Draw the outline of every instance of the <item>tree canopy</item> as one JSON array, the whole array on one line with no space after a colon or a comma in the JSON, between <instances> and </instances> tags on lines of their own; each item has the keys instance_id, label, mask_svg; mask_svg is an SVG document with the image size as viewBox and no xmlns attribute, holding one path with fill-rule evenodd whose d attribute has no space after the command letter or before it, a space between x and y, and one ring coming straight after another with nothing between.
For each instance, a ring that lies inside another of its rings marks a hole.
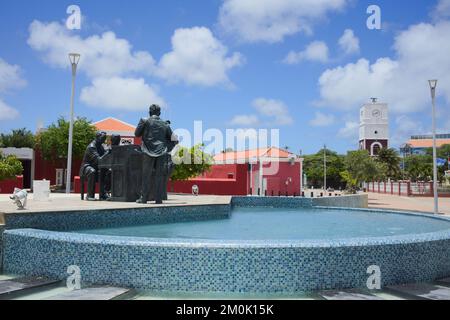
<instances>
[{"instance_id":1,"label":"tree canopy","mask_svg":"<svg viewBox=\"0 0 450 320\"><path fill-rule=\"evenodd\" d=\"M47 160L67 159L67 157L69 134L69 122L62 117L60 117L56 123L52 123L49 127L39 133L36 138L36 147L41 150L43 157ZM74 121L73 140L73 159L80 159L83 157L86 147L91 141L95 139L96 129L86 118L78 118Z\"/></svg>"},{"instance_id":2,"label":"tree canopy","mask_svg":"<svg viewBox=\"0 0 450 320\"><path fill-rule=\"evenodd\" d=\"M309 185L317 187L323 187L324 179L324 148L315 154L309 155L304 156L304 161L303 165L304 171L307 176L307 180ZM335 152L331 150L327 149L326 152L327 176L327 186L335 188L335 189L345 187L345 182L342 178L340 174L344 169L344 155L339 155Z\"/></svg>"},{"instance_id":3,"label":"tree canopy","mask_svg":"<svg viewBox=\"0 0 450 320\"><path fill-rule=\"evenodd\" d=\"M4 156L0 151L0 181L1 181L13 178L18 175L19 175L23 172L23 168L22 164L16 157L11 155L7 156Z\"/></svg>"},{"instance_id":4,"label":"tree canopy","mask_svg":"<svg viewBox=\"0 0 450 320\"><path fill-rule=\"evenodd\" d=\"M209 170L213 162L212 157L208 154L204 152L203 145L199 144L194 146L190 148L179 146L177 148L174 156L172 156L172 161L174 162L175 166L174 170L171 177L171 181L178 181L187 180L198 176Z\"/></svg>"},{"instance_id":5,"label":"tree canopy","mask_svg":"<svg viewBox=\"0 0 450 320\"><path fill-rule=\"evenodd\" d=\"M376 161L381 164L384 165L386 177L394 180L399 179L401 175L400 164L400 158L398 153L395 149L391 148L382 148L379 152L377 158L376 156Z\"/></svg>"},{"instance_id":6,"label":"tree canopy","mask_svg":"<svg viewBox=\"0 0 450 320\"><path fill-rule=\"evenodd\" d=\"M0 134L0 147L7 148L9 147L14 148L29 148L33 149L35 145L35 137L33 133L25 128L18 129L12 130L12 132L8 134Z\"/></svg>"}]
</instances>

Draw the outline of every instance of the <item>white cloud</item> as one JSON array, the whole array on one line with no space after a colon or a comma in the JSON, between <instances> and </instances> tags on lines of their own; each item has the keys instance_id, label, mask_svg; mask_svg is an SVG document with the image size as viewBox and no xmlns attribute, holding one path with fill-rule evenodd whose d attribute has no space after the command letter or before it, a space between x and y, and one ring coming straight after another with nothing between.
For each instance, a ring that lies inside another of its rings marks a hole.
<instances>
[{"instance_id":1,"label":"white cloud","mask_svg":"<svg viewBox=\"0 0 450 320\"><path fill-rule=\"evenodd\" d=\"M241 41L246 42L255 42L262 41L272 43L278 42L283 40L285 36L293 35L299 32L311 33L314 25L319 21L324 19L329 12L343 10L349 1L345 0L240 0L225 0L220 9L219 18L219 25L224 32L234 36Z\"/></svg>"},{"instance_id":2,"label":"white cloud","mask_svg":"<svg viewBox=\"0 0 450 320\"><path fill-rule=\"evenodd\" d=\"M258 125L259 124L259 120L258 116L254 115L236 115L230 122L230 124L236 126L249 127L253 127Z\"/></svg>"},{"instance_id":3,"label":"white cloud","mask_svg":"<svg viewBox=\"0 0 450 320\"><path fill-rule=\"evenodd\" d=\"M289 111L285 104L281 101L277 100L260 98L254 100L252 104L255 109L262 115L273 119L272 123L276 125L289 125L293 123L293 120L289 113Z\"/></svg>"},{"instance_id":4,"label":"white cloud","mask_svg":"<svg viewBox=\"0 0 450 320\"><path fill-rule=\"evenodd\" d=\"M345 121L345 126L338 131L338 135L340 138L349 139L347 140L357 141L359 137L359 123L354 121Z\"/></svg>"},{"instance_id":5,"label":"white cloud","mask_svg":"<svg viewBox=\"0 0 450 320\"><path fill-rule=\"evenodd\" d=\"M325 127L330 125L334 123L335 121L335 117L331 114L325 114L321 112L316 112L315 114L315 118L313 119L309 122L311 126L318 127Z\"/></svg>"},{"instance_id":6,"label":"white cloud","mask_svg":"<svg viewBox=\"0 0 450 320\"><path fill-rule=\"evenodd\" d=\"M19 112L15 109L11 107L4 102L0 99L0 120L12 120L18 117L19 116Z\"/></svg>"},{"instance_id":7,"label":"white cloud","mask_svg":"<svg viewBox=\"0 0 450 320\"><path fill-rule=\"evenodd\" d=\"M431 15L435 20L438 20L448 18L450 17L450 0L439 0L436 6L432 12Z\"/></svg>"},{"instance_id":8,"label":"white cloud","mask_svg":"<svg viewBox=\"0 0 450 320\"><path fill-rule=\"evenodd\" d=\"M237 115L230 121L230 125L245 127L247 128L261 125L268 126L278 125L279 126L291 125L293 122L293 120L286 105L282 101L270 99L261 98L257 98L252 101L252 105L258 114Z\"/></svg>"},{"instance_id":9,"label":"white cloud","mask_svg":"<svg viewBox=\"0 0 450 320\"><path fill-rule=\"evenodd\" d=\"M27 82L22 76L22 71L19 65L11 65L1 58L0 59L0 93L7 93L13 89L17 89L21 88L25 86ZM19 116L19 111L5 103L0 96L0 121L5 120L13 120Z\"/></svg>"},{"instance_id":10,"label":"white cloud","mask_svg":"<svg viewBox=\"0 0 450 320\"><path fill-rule=\"evenodd\" d=\"M238 53L234 53L228 56L228 50L219 40L215 38L210 30L204 27L195 27L187 29L179 29L175 30L172 40L172 51L164 55L161 59L158 66L157 75L171 82L183 82L190 85L194 85L213 86L219 84L229 84L227 73L230 69L243 64L243 56Z\"/></svg>"},{"instance_id":11,"label":"white cloud","mask_svg":"<svg viewBox=\"0 0 450 320\"><path fill-rule=\"evenodd\" d=\"M353 30L349 29L346 29L341 37L338 42L339 46L343 52L347 55L356 54L360 52L360 49L359 40L354 34Z\"/></svg>"},{"instance_id":12,"label":"white cloud","mask_svg":"<svg viewBox=\"0 0 450 320\"><path fill-rule=\"evenodd\" d=\"M385 88L385 84L392 80L398 68L398 64L387 57L379 60L371 66L369 61L365 59L361 59L355 63L350 63L345 66L327 70L322 74L319 80L321 99L322 104L338 109L347 111L354 109L361 104L365 102L371 97L378 97L385 100L384 94L386 94Z\"/></svg>"},{"instance_id":13,"label":"white cloud","mask_svg":"<svg viewBox=\"0 0 450 320\"><path fill-rule=\"evenodd\" d=\"M124 110L142 110L154 103L163 106L167 105L161 97L159 97L155 89L145 83L144 79L124 78L115 77L111 78L94 78L92 86L83 88L82 90L80 100L90 106Z\"/></svg>"},{"instance_id":14,"label":"white cloud","mask_svg":"<svg viewBox=\"0 0 450 320\"><path fill-rule=\"evenodd\" d=\"M412 26L398 35L395 40L394 47L397 59L381 58L372 64L366 59L361 59L357 62L324 71L319 80L321 99L319 104L342 110L355 110L371 97L377 97L390 104L390 110L396 113L405 113L422 111L430 105L430 92L427 80L435 78L439 79L437 94L450 101L450 43L447 39L450 32L450 21L442 21L436 24L427 24L423 23Z\"/></svg>"},{"instance_id":15,"label":"white cloud","mask_svg":"<svg viewBox=\"0 0 450 320\"><path fill-rule=\"evenodd\" d=\"M26 81L22 78L22 72L21 68L17 65L11 65L7 63L7 62L0 58L0 93L4 93L12 89L20 88L26 85Z\"/></svg>"},{"instance_id":16,"label":"white cloud","mask_svg":"<svg viewBox=\"0 0 450 320\"><path fill-rule=\"evenodd\" d=\"M290 64L296 64L306 60L310 61L326 63L329 59L329 51L328 47L326 43L321 41L314 41L308 45L304 51L298 52L291 51L284 60L285 63Z\"/></svg>"},{"instance_id":17,"label":"white cloud","mask_svg":"<svg viewBox=\"0 0 450 320\"><path fill-rule=\"evenodd\" d=\"M42 53L45 61L51 65L62 68L69 68L69 62L68 53L73 52L77 52L81 54L79 66L80 70L84 72L90 77L99 77L120 76L136 72L149 73L153 71L154 65L154 59L147 51L133 51L132 45L125 39L117 38L114 32L106 32L101 35L95 35L85 38L79 36L69 32L64 26L56 22L49 23L45 23L35 20L30 25L28 43L30 47L37 51Z\"/></svg>"},{"instance_id":18,"label":"white cloud","mask_svg":"<svg viewBox=\"0 0 450 320\"><path fill-rule=\"evenodd\" d=\"M395 131L392 137L390 142L391 146L398 147L402 144L407 142L410 139L411 135L423 134L426 132L423 125L420 121L416 121L406 115L402 115L395 118Z\"/></svg>"},{"instance_id":19,"label":"white cloud","mask_svg":"<svg viewBox=\"0 0 450 320\"><path fill-rule=\"evenodd\" d=\"M114 32L110 31L84 38L70 32L61 24L56 22L46 23L35 21L30 24L28 43L32 49L41 53L45 62L53 66L61 68L69 68L68 52L77 52L81 54L79 69L90 78L127 77L139 75L158 76L171 83L183 82L190 85L211 86L222 84L230 84L228 73L231 69L242 64L244 60L243 56L239 53L228 54L228 48L215 38L210 30L204 27L195 27L188 29L176 29L172 38L172 51L164 54L158 64L148 51L134 51L128 40L117 37Z\"/></svg>"}]
</instances>

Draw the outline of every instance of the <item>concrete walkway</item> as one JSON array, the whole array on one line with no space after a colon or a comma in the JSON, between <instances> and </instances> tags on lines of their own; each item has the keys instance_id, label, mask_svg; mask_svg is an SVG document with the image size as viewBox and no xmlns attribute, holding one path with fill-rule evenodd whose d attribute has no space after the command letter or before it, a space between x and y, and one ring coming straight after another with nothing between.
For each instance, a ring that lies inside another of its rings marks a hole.
<instances>
[{"instance_id":1,"label":"concrete walkway","mask_svg":"<svg viewBox=\"0 0 450 320\"><path fill-rule=\"evenodd\" d=\"M390 195L374 193L369 193L369 208L377 208L398 210L417 211L433 213L434 207L434 202L433 198L427 197L409 197ZM450 198L439 198L439 212L446 215L450 215Z\"/></svg>"}]
</instances>

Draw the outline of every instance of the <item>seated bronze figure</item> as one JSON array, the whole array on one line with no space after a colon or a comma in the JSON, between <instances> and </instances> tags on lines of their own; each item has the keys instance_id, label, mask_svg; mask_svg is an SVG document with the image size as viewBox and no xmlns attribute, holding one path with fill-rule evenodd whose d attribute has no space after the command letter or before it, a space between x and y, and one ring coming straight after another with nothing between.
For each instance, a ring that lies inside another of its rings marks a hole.
<instances>
[{"instance_id":1,"label":"seated bronze figure","mask_svg":"<svg viewBox=\"0 0 450 320\"><path fill-rule=\"evenodd\" d=\"M102 157L106 155L108 151L104 147L103 145L106 141L107 136L105 132L98 132L94 141L91 142L86 149L82 164L80 169L80 173L82 192L82 200L84 196L84 181L87 180L87 201L95 201L95 187L96 183L99 179L99 175L103 175L102 180L105 182L107 174L107 170L99 170L98 165ZM100 200L107 200L108 198L105 188L105 186L103 183L100 187Z\"/></svg>"}]
</instances>

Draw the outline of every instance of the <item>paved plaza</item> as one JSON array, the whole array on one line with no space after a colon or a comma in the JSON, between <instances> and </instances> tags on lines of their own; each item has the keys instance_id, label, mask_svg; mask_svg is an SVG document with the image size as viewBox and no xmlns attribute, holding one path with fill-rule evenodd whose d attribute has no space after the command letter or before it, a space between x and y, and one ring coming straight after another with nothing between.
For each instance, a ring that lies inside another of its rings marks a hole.
<instances>
[{"instance_id":1,"label":"paved plaza","mask_svg":"<svg viewBox=\"0 0 450 320\"><path fill-rule=\"evenodd\" d=\"M372 208L393 209L400 210L427 212L432 213L434 206L434 201L432 197L408 197L391 195L374 193L369 193L369 207ZM439 198L439 212L446 215L450 215L450 198Z\"/></svg>"}]
</instances>

